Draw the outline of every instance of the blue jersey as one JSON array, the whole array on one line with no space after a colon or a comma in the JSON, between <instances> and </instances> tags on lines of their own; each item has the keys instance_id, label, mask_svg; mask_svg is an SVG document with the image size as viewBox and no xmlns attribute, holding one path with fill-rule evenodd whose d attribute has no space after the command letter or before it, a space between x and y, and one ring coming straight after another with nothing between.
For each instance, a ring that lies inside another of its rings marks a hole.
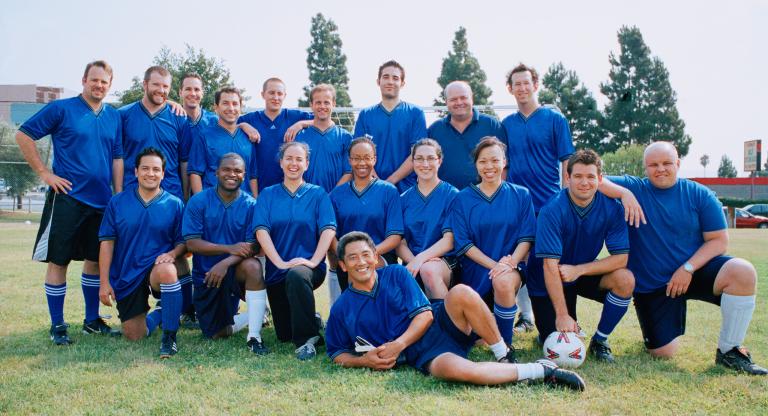
<instances>
[{"instance_id":1,"label":"blue jersey","mask_svg":"<svg viewBox=\"0 0 768 416\"><path fill-rule=\"evenodd\" d=\"M483 137L492 136L507 144L506 132L499 121L495 118L481 113L474 108L472 120L462 133L458 132L450 123L451 119L451 114L434 122L427 131L427 136L437 141L443 149L443 161L439 170L439 177L459 189L463 189L473 183L477 183L477 173L474 161L472 157L472 151Z\"/></svg>"},{"instance_id":2,"label":"blue jersey","mask_svg":"<svg viewBox=\"0 0 768 416\"><path fill-rule=\"evenodd\" d=\"M598 192L590 204L583 208L572 202L567 189L563 189L542 208L537 219L535 257L560 259L560 264L577 265L592 262L597 258L604 244L612 255L629 253L629 242L627 228L624 218L624 210L620 203L605 196ZM547 296L542 269L535 270L529 269L527 283L530 295ZM576 284L574 280L563 285Z\"/></svg>"},{"instance_id":3,"label":"blue jersey","mask_svg":"<svg viewBox=\"0 0 768 416\"><path fill-rule=\"evenodd\" d=\"M191 148L197 139L198 140L201 136L202 130L208 126L217 123L219 117L214 113L204 109L201 109L201 113L198 118L194 120L188 117L188 127L183 132L184 137L183 138L184 142L189 144L191 153Z\"/></svg>"},{"instance_id":4,"label":"blue jersey","mask_svg":"<svg viewBox=\"0 0 768 416\"><path fill-rule=\"evenodd\" d=\"M251 112L240 117L238 123L246 122L258 130L261 137L261 141L257 144L258 188L259 192L265 188L282 182L283 176L282 170L279 165L278 155L279 149L284 141L284 136L288 128L297 122L303 120L311 120L313 117L312 113L290 109L282 109L275 119L271 120L263 111Z\"/></svg>"},{"instance_id":5,"label":"blue jersey","mask_svg":"<svg viewBox=\"0 0 768 416\"><path fill-rule=\"evenodd\" d=\"M113 255L109 275L110 284L114 290L116 299L120 300L129 295L140 285L145 283L145 278L152 268L157 257L172 250L176 245L183 244L181 233L183 202L164 190L147 203L141 198L135 186L114 196L107 206L99 231L99 241L114 241Z\"/></svg>"},{"instance_id":6,"label":"blue jersey","mask_svg":"<svg viewBox=\"0 0 768 416\"><path fill-rule=\"evenodd\" d=\"M190 127L186 117L175 115L170 106L166 104L154 114L150 114L140 100L122 107L118 110L122 118L123 136L123 144L125 155L124 168L125 166L124 183L125 188L137 182L134 172L135 168L135 158L143 149L150 146L161 150L166 160L165 175L162 184L163 189L183 200L183 191L180 173L180 164L187 161L189 155L190 145L185 138L190 136L183 131Z\"/></svg>"},{"instance_id":7,"label":"blue jersey","mask_svg":"<svg viewBox=\"0 0 768 416\"><path fill-rule=\"evenodd\" d=\"M304 180L309 183L317 185L329 192L333 189L344 174L352 172L348 160L348 151L352 136L348 131L335 125L322 132L314 126L305 129L296 136L295 141L306 143L310 148L310 161L308 169L304 175Z\"/></svg>"},{"instance_id":8,"label":"blue jersey","mask_svg":"<svg viewBox=\"0 0 768 416\"><path fill-rule=\"evenodd\" d=\"M241 187L243 191L250 194L249 180L257 178L257 160L255 146L241 129L236 128L233 134L218 124L218 121L200 129L200 134L192 144L189 156L188 172L198 174L202 179L203 189L216 186L218 182L215 173L218 167L219 160L224 154L232 152L236 153L244 159L246 167L246 175Z\"/></svg>"},{"instance_id":9,"label":"blue jersey","mask_svg":"<svg viewBox=\"0 0 768 416\"><path fill-rule=\"evenodd\" d=\"M638 200L648 222L638 228L630 227L629 236L631 248L628 265L636 280L635 293L648 293L665 286L669 281L673 273L682 265L704 244L703 233L723 230L727 227L721 204L711 190L695 182L685 179L678 179L673 187L666 189L655 188L647 178L639 178L628 175L608 178L613 182L630 190Z\"/></svg>"},{"instance_id":10,"label":"blue jersey","mask_svg":"<svg viewBox=\"0 0 768 416\"><path fill-rule=\"evenodd\" d=\"M454 248L461 259L463 277L462 281L483 296L491 289L491 282L488 275L489 270L463 255L473 246L495 261L513 252L520 242L534 242L536 221L529 191L523 187L503 182L494 194L488 197L474 184L459 192L455 199L451 209L450 224L455 240Z\"/></svg>"},{"instance_id":11,"label":"blue jersey","mask_svg":"<svg viewBox=\"0 0 768 416\"><path fill-rule=\"evenodd\" d=\"M96 113L81 96L71 98L58 100L49 103L24 123L19 130L34 140L38 140L50 134L54 152L52 168L54 174L70 181L73 185L68 195L85 204L100 209L105 208L112 194L112 162L123 157L121 120L117 111L105 103Z\"/></svg>"},{"instance_id":12,"label":"blue jersey","mask_svg":"<svg viewBox=\"0 0 768 416\"><path fill-rule=\"evenodd\" d=\"M412 254L417 255L430 247L440 240L445 232L450 231L448 223L449 208L458 193L457 189L447 182L442 181L427 196L423 195L416 184L401 195L404 227L404 237Z\"/></svg>"},{"instance_id":13,"label":"blue jersey","mask_svg":"<svg viewBox=\"0 0 768 416\"><path fill-rule=\"evenodd\" d=\"M236 199L226 205L217 192L217 186L203 190L189 199L183 216L182 235L184 240L200 239L215 244L229 245L244 242L255 242L251 227L256 200L247 193L241 191ZM193 257L193 269L192 274L195 285L202 285L206 274L215 264L229 256L226 254L208 256L196 253Z\"/></svg>"},{"instance_id":14,"label":"blue jersey","mask_svg":"<svg viewBox=\"0 0 768 416\"><path fill-rule=\"evenodd\" d=\"M374 178L369 185L359 192L354 186L354 180L336 187L329 195L336 215L337 231L336 236L340 238L347 233L353 231L362 231L368 233L375 243L378 244L391 235L402 235L404 232L402 212L400 197L395 186L383 180Z\"/></svg>"},{"instance_id":15,"label":"blue jersey","mask_svg":"<svg viewBox=\"0 0 768 416\"><path fill-rule=\"evenodd\" d=\"M375 284L371 292L360 291L351 286L345 290L333 305L328 319L325 333L328 356L332 359L343 353L355 353L354 349L356 337L362 337L374 346L378 346L394 340L406 332L414 316L432 309L430 303L408 271L400 265L390 265L376 271L377 275ZM416 357L412 357L414 350L418 350L418 341L402 351L410 365L416 361Z\"/></svg>"},{"instance_id":16,"label":"blue jersey","mask_svg":"<svg viewBox=\"0 0 768 416\"><path fill-rule=\"evenodd\" d=\"M258 230L267 230L278 253L285 261L295 258L303 258L310 259L314 256L321 233L327 229L336 229L336 222L332 205L329 196L321 187L306 183L302 184L293 194L282 183L264 189L259 196L254 217L253 234ZM287 270L278 269L267 257L265 280L267 285L272 285L284 281ZM322 261L319 266L324 270L326 265Z\"/></svg>"},{"instance_id":17,"label":"blue jersey","mask_svg":"<svg viewBox=\"0 0 768 416\"><path fill-rule=\"evenodd\" d=\"M502 122L508 141L508 180L529 189L531 193L535 211L538 212L560 189L560 162L566 160L574 152L574 148L568 122L562 114L553 109L545 107L539 107L527 118L518 112L506 117Z\"/></svg>"},{"instance_id":18,"label":"blue jersey","mask_svg":"<svg viewBox=\"0 0 768 416\"><path fill-rule=\"evenodd\" d=\"M400 167L405 160L409 158L412 145L420 139L427 137L426 122L423 110L415 105L401 101L390 113L380 104L364 109L359 113L354 132L355 138L369 134L376 145L377 161L375 167L377 175L382 179L386 179ZM396 185L401 193L417 182L415 176L412 172Z\"/></svg>"}]
</instances>

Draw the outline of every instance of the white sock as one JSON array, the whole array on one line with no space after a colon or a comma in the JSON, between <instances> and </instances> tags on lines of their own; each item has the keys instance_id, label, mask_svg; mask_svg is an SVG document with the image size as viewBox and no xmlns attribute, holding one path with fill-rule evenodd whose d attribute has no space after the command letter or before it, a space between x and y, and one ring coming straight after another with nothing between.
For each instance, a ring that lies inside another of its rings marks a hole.
<instances>
[{"instance_id":1,"label":"white sock","mask_svg":"<svg viewBox=\"0 0 768 416\"><path fill-rule=\"evenodd\" d=\"M527 285L522 286L517 295L517 303L521 316L530 321L530 322L534 322L534 318L531 301L528 293L528 289Z\"/></svg>"},{"instance_id":2,"label":"white sock","mask_svg":"<svg viewBox=\"0 0 768 416\"><path fill-rule=\"evenodd\" d=\"M531 379L540 379L544 378L544 369L543 365L536 363L530 363L526 364L516 364L518 375L518 380L516 381L521 381Z\"/></svg>"},{"instance_id":3,"label":"white sock","mask_svg":"<svg viewBox=\"0 0 768 416\"><path fill-rule=\"evenodd\" d=\"M327 277L329 292L329 298L330 300L329 307L333 305L340 295L341 291L338 280L337 271L329 269L327 273Z\"/></svg>"},{"instance_id":4,"label":"white sock","mask_svg":"<svg viewBox=\"0 0 768 416\"><path fill-rule=\"evenodd\" d=\"M245 297L246 298L248 321L248 334L246 339L255 338L261 341L261 336L260 332L264 321L264 317L266 310L266 302L267 298L266 289L252 291L247 289Z\"/></svg>"},{"instance_id":5,"label":"white sock","mask_svg":"<svg viewBox=\"0 0 768 416\"><path fill-rule=\"evenodd\" d=\"M721 299L721 309L722 321L720 334L718 342L718 347L722 353L726 353L736 346L741 346L745 338L748 327L752 317L755 306L755 295L745 296L736 296L723 293Z\"/></svg>"},{"instance_id":6,"label":"white sock","mask_svg":"<svg viewBox=\"0 0 768 416\"><path fill-rule=\"evenodd\" d=\"M248 325L248 314L246 313L247 314L239 313L241 314L236 314L233 318L234 322L233 327L233 333L234 333L238 332L244 328Z\"/></svg>"},{"instance_id":7,"label":"white sock","mask_svg":"<svg viewBox=\"0 0 768 416\"><path fill-rule=\"evenodd\" d=\"M508 347L505 343L503 339L500 340L500 341L494 344L490 345L489 346L489 347L493 353L497 361L500 359L505 357L508 351Z\"/></svg>"}]
</instances>

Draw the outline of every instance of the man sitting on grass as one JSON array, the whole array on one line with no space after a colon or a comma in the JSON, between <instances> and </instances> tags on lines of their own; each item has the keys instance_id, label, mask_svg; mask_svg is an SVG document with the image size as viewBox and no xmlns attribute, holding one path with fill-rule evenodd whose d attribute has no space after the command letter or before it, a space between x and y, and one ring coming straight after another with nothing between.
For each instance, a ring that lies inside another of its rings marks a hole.
<instances>
[{"instance_id":1,"label":"man sitting on grass","mask_svg":"<svg viewBox=\"0 0 768 416\"><path fill-rule=\"evenodd\" d=\"M493 316L480 296L466 285L458 285L449 291L444 301L431 305L408 271L400 265L392 265L376 270L378 259L373 241L366 233L350 232L341 238L337 249L341 267L348 273L351 287L343 293L332 307L326 330L327 353L334 362L345 367L365 367L377 370L388 370L402 361L423 372L445 380L485 385L494 385L526 380L542 380L549 385L562 386L581 391L585 388L585 381L575 372L561 369L547 359L525 364L511 364L507 358L508 348L502 339ZM499 362L475 363L466 358L477 338L482 338L490 347Z\"/></svg>"}]
</instances>

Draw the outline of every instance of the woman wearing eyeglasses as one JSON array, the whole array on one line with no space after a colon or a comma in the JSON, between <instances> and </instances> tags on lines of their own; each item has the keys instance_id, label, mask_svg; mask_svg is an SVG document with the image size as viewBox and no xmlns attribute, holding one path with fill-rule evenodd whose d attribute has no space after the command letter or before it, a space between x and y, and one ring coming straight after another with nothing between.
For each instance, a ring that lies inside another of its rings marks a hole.
<instances>
[{"instance_id":1,"label":"woman wearing eyeglasses","mask_svg":"<svg viewBox=\"0 0 768 416\"><path fill-rule=\"evenodd\" d=\"M431 302L444 299L451 284L452 273L457 265L456 257L451 255L453 247L453 235L447 223L449 208L458 191L455 187L439 178L438 172L443 160L442 147L434 139L421 139L411 148L411 157L418 180L417 184L405 191L401 196L405 232L404 237L397 249L398 256L406 263L406 267L412 275L422 282L426 294Z\"/></svg>"},{"instance_id":2,"label":"woman wearing eyeglasses","mask_svg":"<svg viewBox=\"0 0 768 416\"><path fill-rule=\"evenodd\" d=\"M338 238L351 231L361 231L370 235L376 245L376 252L389 263L397 262L397 257L394 251L400 243L404 231L400 196L395 186L375 176L376 150L375 145L369 137L361 137L353 140L349 148L349 160L352 170L352 180L337 187L329 194L336 214L337 229L336 234ZM331 305L340 292L334 290L345 290L348 284L346 273L338 269L338 286L334 286L335 273L329 271L329 286L331 293ZM334 239L329 256L329 263L335 266L337 262L334 255L338 239Z\"/></svg>"}]
</instances>

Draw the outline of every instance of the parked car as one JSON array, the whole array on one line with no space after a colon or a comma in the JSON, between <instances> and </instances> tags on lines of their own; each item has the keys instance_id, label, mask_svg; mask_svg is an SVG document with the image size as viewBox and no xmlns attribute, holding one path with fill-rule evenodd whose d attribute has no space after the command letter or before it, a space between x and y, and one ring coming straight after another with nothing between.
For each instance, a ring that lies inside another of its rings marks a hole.
<instances>
[{"instance_id":1,"label":"parked car","mask_svg":"<svg viewBox=\"0 0 768 416\"><path fill-rule=\"evenodd\" d=\"M735 208L736 228L753 228L768 229L768 217L754 215L748 211L744 209L739 208ZM727 208L723 207L723 212L727 219Z\"/></svg>"},{"instance_id":2,"label":"parked car","mask_svg":"<svg viewBox=\"0 0 768 416\"><path fill-rule=\"evenodd\" d=\"M742 208L745 210L749 212L754 215L763 216L764 216L768 217L768 204L752 204L744 207Z\"/></svg>"}]
</instances>

